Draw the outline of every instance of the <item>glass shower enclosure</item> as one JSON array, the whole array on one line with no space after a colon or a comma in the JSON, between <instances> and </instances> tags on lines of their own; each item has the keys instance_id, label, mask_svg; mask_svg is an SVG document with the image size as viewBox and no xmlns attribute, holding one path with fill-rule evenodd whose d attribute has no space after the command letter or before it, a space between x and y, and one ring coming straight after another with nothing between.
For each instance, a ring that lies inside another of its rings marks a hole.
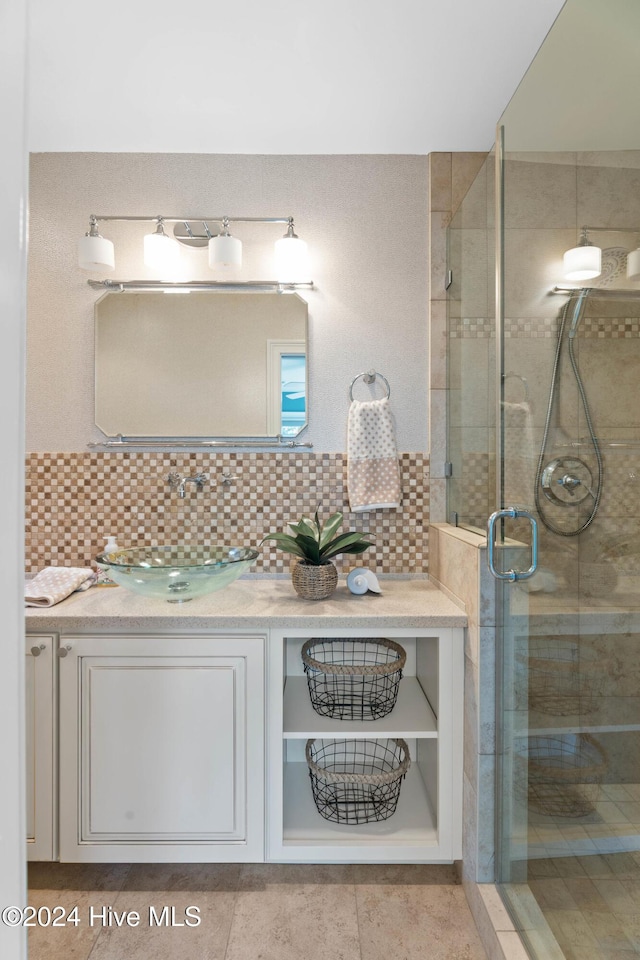
<instances>
[{"instance_id":1,"label":"glass shower enclosure","mask_svg":"<svg viewBox=\"0 0 640 960\"><path fill-rule=\"evenodd\" d=\"M497 686L496 881L532 958L584 960L640 957L640 268L640 109L639 100L640 5L629 0L569 0L500 122L496 145L450 224L449 261L453 276L449 305L449 459L453 466L448 502L449 521L480 531L495 510L492 532L497 603ZM599 264L576 275L569 260L597 259Z\"/></svg>"}]
</instances>

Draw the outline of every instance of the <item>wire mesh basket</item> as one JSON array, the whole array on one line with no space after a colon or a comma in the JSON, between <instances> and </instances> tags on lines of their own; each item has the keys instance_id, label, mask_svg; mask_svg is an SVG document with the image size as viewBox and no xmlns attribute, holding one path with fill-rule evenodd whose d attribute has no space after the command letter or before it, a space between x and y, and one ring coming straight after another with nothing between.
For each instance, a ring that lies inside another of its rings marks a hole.
<instances>
[{"instance_id":1,"label":"wire mesh basket","mask_svg":"<svg viewBox=\"0 0 640 960\"><path fill-rule=\"evenodd\" d=\"M606 753L598 741L588 734L566 734L551 736L534 736L529 738L528 753L528 798L530 807L546 815L562 817L581 817L593 812L594 805L600 795L600 787L606 768Z\"/></svg>"},{"instance_id":2,"label":"wire mesh basket","mask_svg":"<svg viewBox=\"0 0 640 960\"><path fill-rule=\"evenodd\" d=\"M397 642L384 638L352 639L332 638L315 638L305 642L301 653L312 705L319 715L346 720L375 720L390 713L396 702L403 668L406 662L406 652Z\"/></svg>"},{"instance_id":3,"label":"wire mesh basket","mask_svg":"<svg viewBox=\"0 0 640 960\"><path fill-rule=\"evenodd\" d=\"M410 766L410 756L407 744L403 739L369 740L352 739L328 740L307 740L305 753L310 775L313 797L319 813L324 819L341 824L361 824L388 819L395 813L402 781Z\"/></svg>"},{"instance_id":4,"label":"wire mesh basket","mask_svg":"<svg viewBox=\"0 0 640 960\"><path fill-rule=\"evenodd\" d=\"M528 671L528 700L530 709L557 716L583 715L592 713L598 708L598 699L602 694L606 676L603 663L595 651L574 641L552 637L538 637L530 640L527 659Z\"/></svg>"}]
</instances>

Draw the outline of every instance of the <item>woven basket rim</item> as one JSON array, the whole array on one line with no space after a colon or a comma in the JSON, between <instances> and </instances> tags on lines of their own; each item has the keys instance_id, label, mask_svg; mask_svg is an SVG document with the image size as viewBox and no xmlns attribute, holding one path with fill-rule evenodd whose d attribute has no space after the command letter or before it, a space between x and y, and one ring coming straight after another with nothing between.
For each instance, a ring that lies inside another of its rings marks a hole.
<instances>
[{"instance_id":1,"label":"woven basket rim","mask_svg":"<svg viewBox=\"0 0 640 960\"><path fill-rule=\"evenodd\" d=\"M311 669L327 675L336 675L381 676L391 674L403 669L406 663L407 654L403 647L395 641L387 638L372 637L373 638L312 638L304 642L301 652L301 656L305 665ZM376 643L394 652L398 655L396 660L386 664L360 664L356 665L348 664L324 663L312 657L309 651L318 643L335 643L346 642L351 643Z\"/></svg>"},{"instance_id":2,"label":"woven basket rim","mask_svg":"<svg viewBox=\"0 0 640 960\"><path fill-rule=\"evenodd\" d=\"M392 783L404 776L410 767L411 763L408 745L403 738L387 738L393 742L403 751L404 755L398 766L385 773L375 774L362 774L334 773L319 765L311 757L311 751L316 738L308 739L305 746L305 756L309 769L321 780L332 783L344 783L378 785L383 785Z\"/></svg>"}]
</instances>

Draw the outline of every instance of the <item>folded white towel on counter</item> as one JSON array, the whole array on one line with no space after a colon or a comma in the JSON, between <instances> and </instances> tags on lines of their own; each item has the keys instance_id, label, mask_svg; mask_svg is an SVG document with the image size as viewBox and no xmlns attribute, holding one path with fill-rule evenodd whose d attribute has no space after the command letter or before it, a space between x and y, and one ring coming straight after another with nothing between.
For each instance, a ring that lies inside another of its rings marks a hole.
<instances>
[{"instance_id":1,"label":"folded white towel on counter","mask_svg":"<svg viewBox=\"0 0 640 960\"><path fill-rule=\"evenodd\" d=\"M402 498L400 472L396 446L395 433L388 397L367 401L351 401L348 418L347 459L347 478L350 509L355 513L376 509L400 507Z\"/></svg>"},{"instance_id":2,"label":"folded white towel on counter","mask_svg":"<svg viewBox=\"0 0 640 960\"><path fill-rule=\"evenodd\" d=\"M73 592L89 588L96 580L96 573L90 568L46 567L32 579L25 582L25 606L44 607L52 606L69 596Z\"/></svg>"}]
</instances>

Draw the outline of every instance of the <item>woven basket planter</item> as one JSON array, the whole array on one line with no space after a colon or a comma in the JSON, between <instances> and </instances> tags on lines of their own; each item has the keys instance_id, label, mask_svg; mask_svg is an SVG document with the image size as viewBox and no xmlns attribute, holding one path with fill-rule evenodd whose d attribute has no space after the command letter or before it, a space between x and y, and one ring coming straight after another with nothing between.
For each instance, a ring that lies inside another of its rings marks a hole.
<instances>
[{"instance_id":1,"label":"woven basket planter","mask_svg":"<svg viewBox=\"0 0 640 960\"><path fill-rule=\"evenodd\" d=\"M336 588L338 580L338 574L337 569L331 561L318 565L314 565L302 560L293 563L291 571L292 583L295 591L301 598L311 600L320 600L325 599L332 595Z\"/></svg>"}]
</instances>

